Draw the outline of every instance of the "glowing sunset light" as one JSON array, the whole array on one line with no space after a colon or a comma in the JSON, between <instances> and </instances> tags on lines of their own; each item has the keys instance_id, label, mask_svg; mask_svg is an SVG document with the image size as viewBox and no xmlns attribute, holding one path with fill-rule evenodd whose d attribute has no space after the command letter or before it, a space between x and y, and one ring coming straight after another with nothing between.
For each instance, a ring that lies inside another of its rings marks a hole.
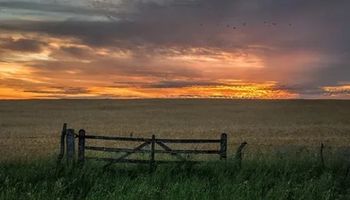
<instances>
[{"instance_id":1,"label":"glowing sunset light","mask_svg":"<svg viewBox=\"0 0 350 200\"><path fill-rule=\"evenodd\" d=\"M9 76L11 76L11 74L15 74L20 71L21 71L22 67L18 66L19 65L9 64L3 64L1 68L0 69L0 77Z\"/></svg>"}]
</instances>

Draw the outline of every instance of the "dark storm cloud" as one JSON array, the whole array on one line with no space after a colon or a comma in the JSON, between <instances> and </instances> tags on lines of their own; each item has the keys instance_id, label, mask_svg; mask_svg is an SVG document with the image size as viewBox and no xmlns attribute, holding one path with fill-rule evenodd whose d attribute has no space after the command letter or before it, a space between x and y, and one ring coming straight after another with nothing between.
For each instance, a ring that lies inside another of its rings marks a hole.
<instances>
[{"instance_id":1,"label":"dark storm cloud","mask_svg":"<svg viewBox=\"0 0 350 200\"><path fill-rule=\"evenodd\" d=\"M105 14L105 11L100 9L85 7L70 5L68 5L68 1L65 2L67 5L55 3L47 1L47 2L43 1L39 2L23 1L3 1L5 2L0 2L0 8L3 8L13 10L24 10L35 11L48 12L48 13L52 12L70 14L91 15L101 15Z\"/></svg>"},{"instance_id":2,"label":"dark storm cloud","mask_svg":"<svg viewBox=\"0 0 350 200\"><path fill-rule=\"evenodd\" d=\"M60 50L62 50L64 52L72 55L78 57L86 56L87 50L83 48L73 47L61 47Z\"/></svg>"},{"instance_id":3,"label":"dark storm cloud","mask_svg":"<svg viewBox=\"0 0 350 200\"><path fill-rule=\"evenodd\" d=\"M57 36L73 36L78 38L90 45L103 46L118 45L125 46L154 44L158 45L197 46L217 46L222 47L225 43L224 39L217 38L217 34L226 30L226 25L220 24L220 27L214 27L215 23L221 23L224 19L229 20L228 15L234 12L230 7L230 1L222 1L221 3L205 1L202 7L202 4L190 6L179 6L175 3L162 4L148 3L141 1L130 1L130 4L125 1L124 5L135 4L134 9L138 12L131 12L127 20L115 21L108 22L104 21L76 21L54 22L44 22L46 21L37 22L23 21L16 24L3 22L1 26L4 29L25 31L42 32Z\"/></svg>"},{"instance_id":4,"label":"dark storm cloud","mask_svg":"<svg viewBox=\"0 0 350 200\"><path fill-rule=\"evenodd\" d=\"M34 73L41 76L49 76L53 73L59 74L63 74L67 71L73 70L78 71L77 75L92 76L99 76L103 77L107 75L111 75L130 76L130 77L137 76L148 78L157 78L161 77L166 78L181 78L200 77L201 73L196 70L192 69L188 67L175 66L170 63L166 64L159 65L159 64L148 63L143 60L137 61L123 60L119 59L107 58L102 58L95 60L93 59L91 62L83 63L79 61L44 61L34 62L28 63L28 66L35 68L38 71Z\"/></svg>"},{"instance_id":5,"label":"dark storm cloud","mask_svg":"<svg viewBox=\"0 0 350 200\"><path fill-rule=\"evenodd\" d=\"M55 89L53 90L49 90L45 89L41 90L24 90L24 92L27 92L39 94L54 94L71 95L83 94L87 94L90 92L87 88L79 87L51 87L48 89Z\"/></svg>"},{"instance_id":6,"label":"dark storm cloud","mask_svg":"<svg viewBox=\"0 0 350 200\"><path fill-rule=\"evenodd\" d=\"M327 65L331 67L324 67L320 69L316 72L315 71L314 76L318 78L319 82L318 83L323 86L332 85L333 83L340 82L345 82L350 81L350 62L349 58L350 56L350 52L346 53L348 54L342 54L344 55L337 56L335 61L328 63L330 64Z\"/></svg>"},{"instance_id":7,"label":"dark storm cloud","mask_svg":"<svg viewBox=\"0 0 350 200\"><path fill-rule=\"evenodd\" d=\"M9 50L27 52L40 52L42 49L46 44L45 42L35 40L31 39L22 39L4 38L0 38L0 48L3 50Z\"/></svg>"},{"instance_id":8,"label":"dark storm cloud","mask_svg":"<svg viewBox=\"0 0 350 200\"><path fill-rule=\"evenodd\" d=\"M97 57L94 52L93 49L85 47L67 46L63 46L56 49L51 49L50 56L51 57L57 60L66 60L71 59L75 60L90 59L96 59Z\"/></svg>"},{"instance_id":9,"label":"dark storm cloud","mask_svg":"<svg viewBox=\"0 0 350 200\"><path fill-rule=\"evenodd\" d=\"M312 85L314 86L298 84L300 85L278 85L274 88L277 89L287 91L294 93L298 93L300 96L300 98L314 97L318 97L324 94L324 90L318 85Z\"/></svg>"},{"instance_id":10,"label":"dark storm cloud","mask_svg":"<svg viewBox=\"0 0 350 200\"><path fill-rule=\"evenodd\" d=\"M95 46L111 46L118 45L127 48L152 44L156 45L193 46L215 47L227 49L246 46L247 44L256 43L271 45L285 49L306 48L326 51L330 49L341 51L349 51L349 37L350 29L347 25L348 13L346 8L350 6L350 2L340 0L336 3L329 1L318 1L314 0L306 1L297 0L293 1L249 1L227 0L217 1L203 0L201 1L190 1L194 3L182 5L172 1L167 1L168 3L159 4L145 1L124 1L120 6L128 7L131 3L133 9L125 20L111 21L81 21L47 22L43 21L37 22L26 21L18 22L3 22L0 28L11 30L42 32L57 36L71 36L81 39L87 44ZM74 13L70 8L61 9ZM241 33L245 34L238 38ZM41 6L31 6L37 8ZM118 15L115 11L113 14Z\"/></svg>"}]
</instances>

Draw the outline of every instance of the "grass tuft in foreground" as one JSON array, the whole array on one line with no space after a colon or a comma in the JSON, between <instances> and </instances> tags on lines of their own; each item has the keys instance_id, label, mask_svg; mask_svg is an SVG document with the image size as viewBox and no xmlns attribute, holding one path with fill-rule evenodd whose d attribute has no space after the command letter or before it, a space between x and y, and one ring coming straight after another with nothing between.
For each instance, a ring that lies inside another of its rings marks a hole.
<instances>
[{"instance_id":1,"label":"grass tuft in foreground","mask_svg":"<svg viewBox=\"0 0 350 200\"><path fill-rule=\"evenodd\" d=\"M295 159L270 159L255 159L245 160L240 170L234 161L218 162L210 162L192 166L187 164L179 165L166 165L158 166L156 171L150 175L147 166L123 165L116 165L104 170L101 163L87 163L82 169L77 166L72 168L58 167L51 161L38 161L30 163L0 163L0 199L7 199L180 199L246 199L299 199L350 199L350 176L347 165L341 162L328 163L325 169L321 168L314 159L303 158Z\"/></svg>"}]
</instances>

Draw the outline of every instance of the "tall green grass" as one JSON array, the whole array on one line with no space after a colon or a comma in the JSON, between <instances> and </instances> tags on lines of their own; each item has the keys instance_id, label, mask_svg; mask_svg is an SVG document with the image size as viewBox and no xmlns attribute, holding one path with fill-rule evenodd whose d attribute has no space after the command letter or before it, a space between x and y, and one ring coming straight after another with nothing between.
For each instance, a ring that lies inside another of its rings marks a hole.
<instances>
[{"instance_id":1,"label":"tall green grass","mask_svg":"<svg viewBox=\"0 0 350 200\"><path fill-rule=\"evenodd\" d=\"M159 165L154 173L149 173L148 166L132 165L115 165L104 170L101 163L87 162L83 167L75 166L70 168L63 165L58 167L53 160L34 161L30 163L0 163L0 199L108 199L202 199L228 199L243 200L250 199L254 200L261 199L313 199L317 200L328 199L350 199L350 177L347 165L341 162L333 161L323 169L314 158L303 157L305 158L290 158L286 159L280 158L250 158L244 161L241 169L233 160L209 162L198 165L183 164L179 165Z\"/></svg>"}]
</instances>

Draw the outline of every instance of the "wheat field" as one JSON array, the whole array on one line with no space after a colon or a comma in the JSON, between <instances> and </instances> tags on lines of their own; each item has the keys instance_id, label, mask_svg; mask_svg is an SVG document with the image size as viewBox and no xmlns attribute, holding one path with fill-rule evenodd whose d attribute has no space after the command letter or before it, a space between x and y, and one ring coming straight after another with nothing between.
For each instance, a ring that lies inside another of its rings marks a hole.
<instances>
[{"instance_id":1,"label":"wheat field","mask_svg":"<svg viewBox=\"0 0 350 200\"><path fill-rule=\"evenodd\" d=\"M136 136L150 137L154 133L157 137L170 138L219 138L221 133L227 133L229 141L228 148L230 155L234 152L237 145L244 141L248 141L247 152L271 152L300 149L316 150L321 142L331 149L350 149L350 101L334 100L221 100L195 99L191 100L185 99L170 100L162 99L150 99L148 100L37 100L15 101L0 101L0 160L27 160L57 155L59 144L59 138L63 123L68 122L68 126L77 130L84 128L87 132L99 135Z\"/></svg>"}]
</instances>

